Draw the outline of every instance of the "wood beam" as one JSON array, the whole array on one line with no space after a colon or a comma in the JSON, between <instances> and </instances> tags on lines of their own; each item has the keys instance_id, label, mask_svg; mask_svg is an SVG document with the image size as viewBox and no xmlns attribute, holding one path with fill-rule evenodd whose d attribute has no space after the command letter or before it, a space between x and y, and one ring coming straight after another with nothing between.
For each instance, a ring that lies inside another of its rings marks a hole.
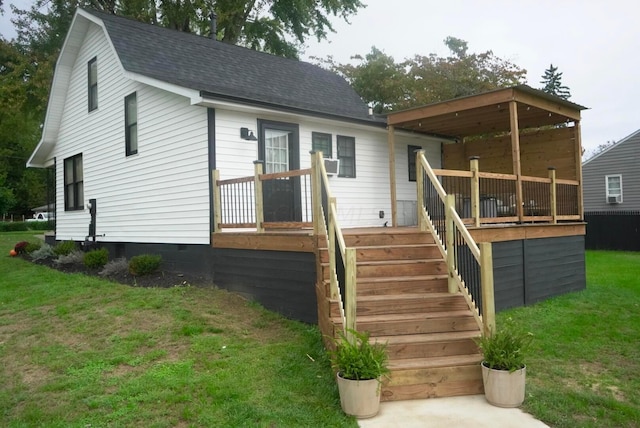
<instances>
[{"instance_id":1,"label":"wood beam","mask_svg":"<svg viewBox=\"0 0 640 428\"><path fill-rule=\"evenodd\" d=\"M513 99L513 88L505 89L474 96L460 98L439 103L390 114L386 117L388 125L395 125L414 120L422 119L475 108L484 107L503 102L506 103Z\"/></svg>"},{"instance_id":2,"label":"wood beam","mask_svg":"<svg viewBox=\"0 0 640 428\"><path fill-rule=\"evenodd\" d=\"M583 190L582 167L582 157L581 134L581 128L580 121L576 121L574 125L574 129L575 133L574 137L575 145L575 152L576 178L578 182L578 210L581 220L585 219L584 218L584 211Z\"/></svg>"},{"instance_id":3,"label":"wood beam","mask_svg":"<svg viewBox=\"0 0 640 428\"><path fill-rule=\"evenodd\" d=\"M389 161L390 194L391 204L392 226L397 228L397 207L396 184L395 155L395 127L392 125L388 125L388 139Z\"/></svg>"},{"instance_id":4,"label":"wood beam","mask_svg":"<svg viewBox=\"0 0 640 428\"><path fill-rule=\"evenodd\" d=\"M580 110L571 108L571 107L538 97L534 95L522 92L516 89L514 92L514 100L520 103L539 108L551 113L567 117L575 121L579 121L581 117Z\"/></svg>"},{"instance_id":5,"label":"wood beam","mask_svg":"<svg viewBox=\"0 0 640 428\"><path fill-rule=\"evenodd\" d=\"M519 134L517 104L514 100L509 103L510 119L510 127L511 137L513 174L515 174L517 178L516 183L516 209L519 220L522 221L524 213L523 212L523 198L522 187L521 166L520 157Z\"/></svg>"}]
</instances>

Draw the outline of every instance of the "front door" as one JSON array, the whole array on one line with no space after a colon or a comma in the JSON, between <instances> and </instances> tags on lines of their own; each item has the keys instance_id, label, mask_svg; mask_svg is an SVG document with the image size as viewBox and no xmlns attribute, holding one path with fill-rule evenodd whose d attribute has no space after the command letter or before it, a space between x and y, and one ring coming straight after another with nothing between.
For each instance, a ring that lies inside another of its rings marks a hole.
<instances>
[{"instance_id":1,"label":"front door","mask_svg":"<svg viewBox=\"0 0 640 428\"><path fill-rule=\"evenodd\" d=\"M299 147L299 129L297 124L259 120L259 158L264 161L264 173L276 173L299 169L300 162ZM263 182L263 194L264 222L286 222L301 221L300 177L287 177Z\"/></svg>"}]
</instances>

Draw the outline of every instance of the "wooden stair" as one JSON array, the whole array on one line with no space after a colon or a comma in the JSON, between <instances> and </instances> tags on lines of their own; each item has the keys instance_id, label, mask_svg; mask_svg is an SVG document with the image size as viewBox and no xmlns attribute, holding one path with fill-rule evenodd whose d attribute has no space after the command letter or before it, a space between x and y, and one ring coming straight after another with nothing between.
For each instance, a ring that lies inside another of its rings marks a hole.
<instances>
[{"instance_id":1,"label":"wooden stair","mask_svg":"<svg viewBox=\"0 0 640 428\"><path fill-rule=\"evenodd\" d=\"M356 248L357 270L357 327L359 331L369 331L372 341L387 342L391 375L383 382L382 401L476 394L484 392L480 367L481 356L474 341L480 334L480 329L463 295L448 293L446 264L431 234L420 232L413 228L372 228L368 229L347 229L343 231L347 246ZM320 327L324 335L333 336L342 328L339 303L330 299L328 253L320 241L317 255L319 268L317 290Z\"/></svg>"}]
</instances>

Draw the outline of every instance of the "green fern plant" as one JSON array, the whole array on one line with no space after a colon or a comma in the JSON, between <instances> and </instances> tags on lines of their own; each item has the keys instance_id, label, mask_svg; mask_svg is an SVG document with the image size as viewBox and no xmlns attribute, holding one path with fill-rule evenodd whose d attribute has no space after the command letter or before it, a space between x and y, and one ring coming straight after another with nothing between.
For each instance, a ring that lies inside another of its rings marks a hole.
<instances>
[{"instance_id":1,"label":"green fern plant","mask_svg":"<svg viewBox=\"0 0 640 428\"><path fill-rule=\"evenodd\" d=\"M504 322L502 327L494 332L490 335L483 335L475 341L483 352L483 364L492 369L513 372L525 367L525 357L533 338L532 334L521 331L515 326L512 319L508 318Z\"/></svg>"},{"instance_id":2,"label":"green fern plant","mask_svg":"<svg viewBox=\"0 0 640 428\"><path fill-rule=\"evenodd\" d=\"M388 363L387 347L386 343L370 342L370 334L367 332L358 332L354 330L348 330L352 337L350 340L344 333L340 332L338 338L333 338L336 349L330 352L330 357L333 368L337 371L342 378L356 380L363 380L378 379L389 372Z\"/></svg>"}]
</instances>

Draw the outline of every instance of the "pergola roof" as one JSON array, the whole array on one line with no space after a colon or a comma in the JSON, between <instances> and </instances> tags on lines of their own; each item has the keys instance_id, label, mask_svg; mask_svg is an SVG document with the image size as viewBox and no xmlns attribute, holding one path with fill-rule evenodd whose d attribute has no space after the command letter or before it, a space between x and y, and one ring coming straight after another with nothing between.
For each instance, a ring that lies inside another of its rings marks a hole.
<instances>
[{"instance_id":1,"label":"pergola roof","mask_svg":"<svg viewBox=\"0 0 640 428\"><path fill-rule=\"evenodd\" d=\"M476 135L510 131L511 123L509 103L515 100L517 108L518 129L523 129L580 121L580 112L587 108L525 85L512 87L427 105L387 114L387 123L398 129L458 138Z\"/></svg>"}]
</instances>

